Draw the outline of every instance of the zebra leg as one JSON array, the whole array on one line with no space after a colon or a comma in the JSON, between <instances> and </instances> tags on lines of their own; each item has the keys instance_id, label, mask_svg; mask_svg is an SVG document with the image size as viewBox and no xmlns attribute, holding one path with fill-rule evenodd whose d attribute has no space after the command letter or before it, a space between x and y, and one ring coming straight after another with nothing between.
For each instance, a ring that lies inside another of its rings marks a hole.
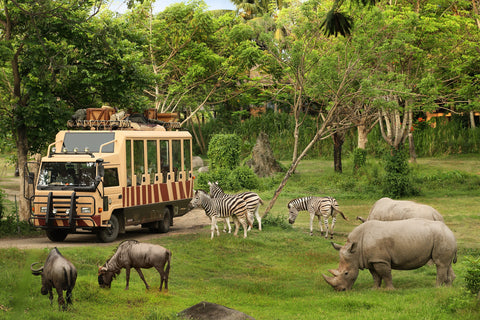
<instances>
[{"instance_id":1,"label":"zebra leg","mask_svg":"<svg viewBox=\"0 0 480 320\"><path fill-rule=\"evenodd\" d=\"M331 239L333 239L334 229L334 228L336 221L336 217L332 217L331 231L330 234Z\"/></svg>"},{"instance_id":2,"label":"zebra leg","mask_svg":"<svg viewBox=\"0 0 480 320\"><path fill-rule=\"evenodd\" d=\"M260 204L259 203L255 210L255 216L258 222L258 227L260 232L262 229L261 218L259 214L259 208Z\"/></svg>"},{"instance_id":3,"label":"zebra leg","mask_svg":"<svg viewBox=\"0 0 480 320\"><path fill-rule=\"evenodd\" d=\"M223 232L227 233L226 232L226 228L228 225L228 233L231 233L231 231L230 218L228 217L227 216L224 220L224 227Z\"/></svg>"},{"instance_id":4,"label":"zebra leg","mask_svg":"<svg viewBox=\"0 0 480 320\"><path fill-rule=\"evenodd\" d=\"M248 225L248 231L250 231L252 229L254 220L254 213L253 213L249 211L248 211L246 215L246 221Z\"/></svg>"},{"instance_id":5,"label":"zebra leg","mask_svg":"<svg viewBox=\"0 0 480 320\"><path fill-rule=\"evenodd\" d=\"M235 226L234 236L237 237L240 223L239 224L238 217L234 216L233 215L233 219Z\"/></svg>"},{"instance_id":6,"label":"zebra leg","mask_svg":"<svg viewBox=\"0 0 480 320\"><path fill-rule=\"evenodd\" d=\"M240 217L236 217L238 218L238 220L242 226L244 231L244 238L248 237L247 236L247 228L249 231L248 227L248 223L247 222L248 218L247 217L248 213L246 213L246 214Z\"/></svg>"},{"instance_id":7,"label":"zebra leg","mask_svg":"<svg viewBox=\"0 0 480 320\"><path fill-rule=\"evenodd\" d=\"M324 218L324 223L326 231L325 236L326 240L328 237L329 232L328 225L328 216Z\"/></svg>"},{"instance_id":8,"label":"zebra leg","mask_svg":"<svg viewBox=\"0 0 480 320\"><path fill-rule=\"evenodd\" d=\"M217 232L217 236L219 236L218 229L218 227L216 221L217 220L215 215L211 217L211 239L215 238L214 237L215 229Z\"/></svg>"},{"instance_id":9,"label":"zebra leg","mask_svg":"<svg viewBox=\"0 0 480 320\"><path fill-rule=\"evenodd\" d=\"M310 212L310 235L313 236L313 222L315 217L315 213L314 212Z\"/></svg>"}]
</instances>

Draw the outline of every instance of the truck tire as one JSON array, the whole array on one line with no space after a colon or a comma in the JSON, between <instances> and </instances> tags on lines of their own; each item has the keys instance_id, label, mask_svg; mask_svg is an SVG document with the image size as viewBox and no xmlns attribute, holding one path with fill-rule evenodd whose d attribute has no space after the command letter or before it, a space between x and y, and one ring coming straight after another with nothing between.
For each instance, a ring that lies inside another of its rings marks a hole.
<instances>
[{"instance_id":1,"label":"truck tire","mask_svg":"<svg viewBox=\"0 0 480 320\"><path fill-rule=\"evenodd\" d=\"M69 232L65 230L57 229L55 230L46 230L46 235L50 241L51 240L53 242L60 242L64 241L67 236Z\"/></svg>"},{"instance_id":2,"label":"truck tire","mask_svg":"<svg viewBox=\"0 0 480 320\"><path fill-rule=\"evenodd\" d=\"M164 210L164 219L161 221L159 221L159 232L162 233L168 233L171 223L171 214L170 210L166 207Z\"/></svg>"},{"instance_id":3,"label":"truck tire","mask_svg":"<svg viewBox=\"0 0 480 320\"><path fill-rule=\"evenodd\" d=\"M117 217L117 216L112 214L110 220L109 219L110 225L111 226L104 228L103 228L97 232L97 238L100 242L104 242L105 243L115 241L119 233L120 227L119 221Z\"/></svg>"}]
</instances>

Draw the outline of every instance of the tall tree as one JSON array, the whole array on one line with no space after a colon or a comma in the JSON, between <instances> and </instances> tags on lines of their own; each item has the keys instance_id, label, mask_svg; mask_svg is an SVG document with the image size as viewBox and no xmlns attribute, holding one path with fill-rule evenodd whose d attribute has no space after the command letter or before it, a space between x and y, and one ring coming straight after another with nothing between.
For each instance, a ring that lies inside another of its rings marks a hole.
<instances>
[{"instance_id":1,"label":"tall tree","mask_svg":"<svg viewBox=\"0 0 480 320\"><path fill-rule=\"evenodd\" d=\"M100 106L104 102L116 102L123 105L134 100L128 98L136 86L131 81L143 79L138 74L135 62L134 48L125 44L129 41L118 33L119 29L112 20L105 19L99 22L93 18L99 11L101 2L91 1L17 1L2 0L0 15L0 49L3 53L0 58L0 100L2 132L11 134L16 143L18 164L21 178L20 189L22 195L25 187L24 170L29 154L41 151L47 141L52 139L59 128L65 127L66 120L76 107ZM20 219L27 220L29 215L28 200L21 198L19 204ZM111 35L119 36L112 40Z\"/></svg>"}]
</instances>

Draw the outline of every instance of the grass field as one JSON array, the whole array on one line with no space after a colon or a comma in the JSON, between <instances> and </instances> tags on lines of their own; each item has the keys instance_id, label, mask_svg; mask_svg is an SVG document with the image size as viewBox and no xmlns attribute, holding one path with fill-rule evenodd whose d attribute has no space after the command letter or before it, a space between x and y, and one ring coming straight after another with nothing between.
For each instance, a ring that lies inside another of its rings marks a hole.
<instances>
[{"instance_id":1,"label":"grass field","mask_svg":"<svg viewBox=\"0 0 480 320\"><path fill-rule=\"evenodd\" d=\"M458 261L453 267L457 277L452 287L435 288L435 266L425 266L417 270L393 272L394 291L372 290L373 281L367 269L362 271L350 292L335 292L321 277L329 269L338 267L338 252L333 249L329 241L321 237L316 223L313 236L309 236L307 212L301 213L293 226L288 225L286 203L293 198L306 195L330 195L336 197L343 212L349 217L349 221L337 220L335 242L343 244L348 233L360 223L354 218L359 215L366 217L371 206L381 196L370 191L358 192L363 188L354 182L359 179L347 169L350 164L346 159L343 176L332 173L333 164L329 161L311 160L302 162L282 193L264 225L264 231L252 230L247 239L235 238L227 233L210 241L208 227L195 234L175 235L151 241L172 250L173 254L168 293L158 292L159 276L155 270L145 270L144 274L152 288L148 292L136 272L132 271L129 291L125 290L125 271L114 281L111 289L101 289L97 282L97 267L113 254L116 246L63 248L60 252L74 263L78 270L77 284L73 292L73 304L66 313L59 311L55 300L51 307L47 297L40 294L40 278L30 274L30 264L36 261L43 261L48 253L47 249L24 250L14 249L0 249L0 319L178 319L176 313L202 301L209 301L242 311L257 319L480 319L479 301L465 289L466 256L479 257L480 217L478 213L480 178L480 156L459 156L439 159L420 159L413 167L421 192L419 196L410 199L431 205L440 211L456 236L459 249ZM274 188L258 192L264 200L269 201L273 194Z\"/></svg>"}]
</instances>

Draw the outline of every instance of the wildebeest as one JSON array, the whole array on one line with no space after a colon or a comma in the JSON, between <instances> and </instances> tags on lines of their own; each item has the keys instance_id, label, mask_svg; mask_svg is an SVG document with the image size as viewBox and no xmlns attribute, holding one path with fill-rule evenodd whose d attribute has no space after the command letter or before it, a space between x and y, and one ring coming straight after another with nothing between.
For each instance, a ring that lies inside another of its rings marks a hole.
<instances>
[{"instance_id":1,"label":"wildebeest","mask_svg":"<svg viewBox=\"0 0 480 320\"><path fill-rule=\"evenodd\" d=\"M37 269L32 268L40 262L31 263L31 270L33 275L41 275L42 279L42 285L41 292L43 296L48 293L51 304L53 299L52 287L56 289L58 296L58 304L65 310L68 304L72 304L72 291L75 285L77 276L77 271L75 267L72 263L62 256L56 247L51 250L43 266ZM66 301L67 305L65 305L65 301L63 297L63 291L66 290Z\"/></svg>"},{"instance_id":2,"label":"wildebeest","mask_svg":"<svg viewBox=\"0 0 480 320\"><path fill-rule=\"evenodd\" d=\"M367 219L360 217L356 217L363 222L371 220L391 221L408 219L413 218L423 218L429 220L445 222L442 215L436 210L430 206L406 200L395 200L385 197L377 201L372 208Z\"/></svg>"},{"instance_id":3,"label":"wildebeest","mask_svg":"<svg viewBox=\"0 0 480 320\"><path fill-rule=\"evenodd\" d=\"M457 245L453 232L442 222L416 218L412 219L392 221L383 221L373 220L367 221L354 229L349 235L346 244L342 246L334 244L334 248L340 251L340 260L338 269L329 270L333 277L323 275L325 280L337 291L342 291L351 289L359 273L359 270L368 269L373 276L375 288L379 288L383 280L387 289L393 289L391 270L410 270L420 268L431 260L436 265L437 271L436 285L451 285L456 277L452 268L452 262L456 262Z\"/></svg>"},{"instance_id":4,"label":"wildebeest","mask_svg":"<svg viewBox=\"0 0 480 320\"><path fill-rule=\"evenodd\" d=\"M170 268L170 263L172 255L171 251L161 246L147 243L141 243L135 240L124 240L118 247L115 253L103 266L99 268L98 278L98 282L101 288L107 287L110 288L112 280L119 274L122 268L126 268L126 286L125 290L129 289L130 268L134 268L137 272L145 284L147 289L151 288L147 283L140 268L149 268L153 267L159 272L161 280L159 289L161 292L164 283L165 290L168 290L168 280Z\"/></svg>"}]
</instances>

